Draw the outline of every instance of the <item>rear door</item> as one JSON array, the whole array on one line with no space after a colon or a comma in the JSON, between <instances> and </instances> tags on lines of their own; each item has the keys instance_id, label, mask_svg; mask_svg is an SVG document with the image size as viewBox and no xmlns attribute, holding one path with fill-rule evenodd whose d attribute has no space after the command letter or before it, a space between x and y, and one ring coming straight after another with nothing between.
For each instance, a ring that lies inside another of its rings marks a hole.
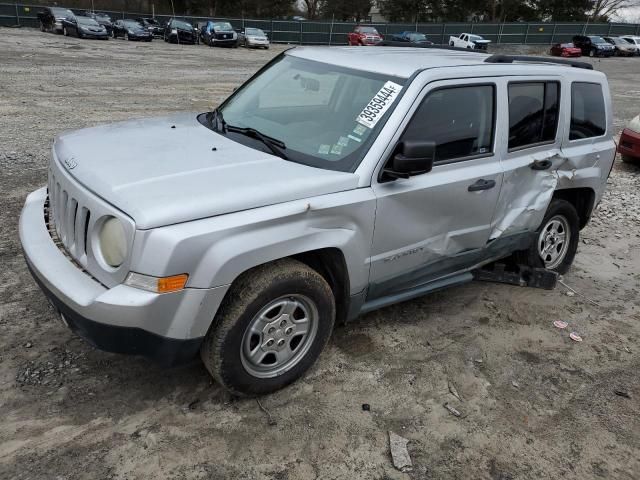
<instances>
[{"instance_id":1,"label":"rear door","mask_svg":"<svg viewBox=\"0 0 640 480\"><path fill-rule=\"evenodd\" d=\"M372 250L368 300L399 293L418 287L474 264L484 254L502 181L502 172L496 145L499 100L496 81L490 78L471 79L440 81L428 85L417 99L408 116L409 120L399 140L423 140L436 142L436 157L432 172L392 181L385 181L381 178L374 179L372 186L377 197L375 228Z\"/></svg>"},{"instance_id":2,"label":"rear door","mask_svg":"<svg viewBox=\"0 0 640 480\"><path fill-rule=\"evenodd\" d=\"M561 97L566 94L561 77L546 76L544 77L522 77L502 78L500 86L502 94L508 101L508 116L506 150L502 159L504 174L503 186L497 206L493 229L489 238L496 239L525 234L536 230L541 223L557 184L556 170L567 161L561 150L565 109L560 109Z\"/></svg>"}]
</instances>

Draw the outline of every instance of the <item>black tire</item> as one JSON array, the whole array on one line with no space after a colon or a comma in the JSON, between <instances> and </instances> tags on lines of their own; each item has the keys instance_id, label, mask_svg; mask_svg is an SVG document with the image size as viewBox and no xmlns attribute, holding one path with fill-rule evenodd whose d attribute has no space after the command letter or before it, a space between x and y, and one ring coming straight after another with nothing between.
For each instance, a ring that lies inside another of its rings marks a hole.
<instances>
[{"instance_id":1,"label":"black tire","mask_svg":"<svg viewBox=\"0 0 640 480\"><path fill-rule=\"evenodd\" d=\"M43 22L39 22L40 24L40 30L41 32L45 32L46 30Z\"/></svg>"},{"instance_id":2,"label":"black tire","mask_svg":"<svg viewBox=\"0 0 640 480\"><path fill-rule=\"evenodd\" d=\"M550 270L563 274L567 272L572 264L576 254L579 241L580 220L577 212L574 206L566 200L558 199L554 199L550 204L543 220L541 224L535 233L535 239L529 249L521 252L516 252L516 263L523 264L535 268L546 266L538 251L538 244L540 240L540 234L549 221L555 217L561 217L565 219L569 229L569 240L568 247L561 262L556 266Z\"/></svg>"},{"instance_id":3,"label":"black tire","mask_svg":"<svg viewBox=\"0 0 640 480\"><path fill-rule=\"evenodd\" d=\"M63 27L63 35L65 36L69 36L68 32L66 28L67 27Z\"/></svg>"},{"instance_id":4,"label":"black tire","mask_svg":"<svg viewBox=\"0 0 640 480\"><path fill-rule=\"evenodd\" d=\"M322 276L306 265L294 259L285 259L254 268L240 276L231 287L218 311L201 348L201 357L207 369L218 382L233 394L247 396L261 395L273 392L293 382L303 375L316 361L331 335L335 318L335 303L331 289ZM317 310L317 331L307 345L307 349L290 368L270 378L259 378L248 371L243 364L241 351L246 332L257 314L272 301L289 295L301 295L312 301Z\"/></svg>"}]
</instances>

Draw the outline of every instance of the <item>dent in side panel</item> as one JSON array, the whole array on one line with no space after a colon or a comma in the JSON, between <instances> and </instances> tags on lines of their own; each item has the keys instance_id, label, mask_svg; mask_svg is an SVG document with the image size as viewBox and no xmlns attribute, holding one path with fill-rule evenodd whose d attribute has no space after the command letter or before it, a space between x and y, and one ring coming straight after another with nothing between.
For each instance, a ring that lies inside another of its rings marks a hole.
<instances>
[{"instance_id":1,"label":"dent in side panel","mask_svg":"<svg viewBox=\"0 0 640 480\"><path fill-rule=\"evenodd\" d=\"M138 232L133 258L138 258L134 271L157 276L181 273L189 273L188 287L209 288L232 283L239 274L255 266L299 253L325 248L339 248L344 255L349 272L351 293L356 293L367 287L369 272L367 260L371 243L375 213L375 198L370 188L364 188L339 193L279 204L151 230Z\"/></svg>"}]
</instances>

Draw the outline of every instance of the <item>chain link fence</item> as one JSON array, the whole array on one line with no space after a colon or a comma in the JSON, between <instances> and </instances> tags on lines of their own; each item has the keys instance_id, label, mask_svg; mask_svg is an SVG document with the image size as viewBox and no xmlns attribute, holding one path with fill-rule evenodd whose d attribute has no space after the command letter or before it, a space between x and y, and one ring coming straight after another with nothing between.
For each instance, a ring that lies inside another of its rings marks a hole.
<instances>
[{"instance_id":1,"label":"chain link fence","mask_svg":"<svg viewBox=\"0 0 640 480\"><path fill-rule=\"evenodd\" d=\"M578 34L607 36L640 35L640 24L606 23L541 23L371 23L385 37L404 31L417 31L423 33L436 44L447 44L451 35L457 35L463 32L481 35L496 44L548 45L557 42L570 42L573 36ZM228 20L236 30L251 27L263 29L273 43L323 45L345 45L347 41L347 34L353 30L355 23L345 22L273 20L178 16L193 24L209 20ZM0 26L39 27L37 13L44 8L40 5L34 5L15 3L0 3ZM125 18L150 17L150 13L105 11L112 19ZM156 19L161 22L171 17L157 14ZM82 13L84 10L70 9L76 13Z\"/></svg>"}]
</instances>

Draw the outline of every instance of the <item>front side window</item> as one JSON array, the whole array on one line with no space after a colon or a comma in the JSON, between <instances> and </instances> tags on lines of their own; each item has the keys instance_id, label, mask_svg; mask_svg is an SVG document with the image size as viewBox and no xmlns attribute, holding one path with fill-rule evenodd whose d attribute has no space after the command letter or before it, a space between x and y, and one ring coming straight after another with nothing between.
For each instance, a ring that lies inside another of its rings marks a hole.
<instances>
[{"instance_id":1,"label":"front side window","mask_svg":"<svg viewBox=\"0 0 640 480\"><path fill-rule=\"evenodd\" d=\"M555 141L559 111L559 82L528 82L526 83L510 83L508 88L509 104L509 132L508 149L516 149L548 142Z\"/></svg>"},{"instance_id":2,"label":"front side window","mask_svg":"<svg viewBox=\"0 0 640 480\"><path fill-rule=\"evenodd\" d=\"M238 129L252 129L285 145L282 151L289 160L320 168L343 171L353 171L362 159L396 104L407 79L320 63L284 54L273 62L257 76L243 86L218 109L227 125L228 129L218 128L219 121L211 122L210 127L234 140L251 147L264 150L260 143L246 135L239 133Z\"/></svg>"},{"instance_id":3,"label":"front side window","mask_svg":"<svg viewBox=\"0 0 640 480\"><path fill-rule=\"evenodd\" d=\"M601 85L596 83L592 83L574 82L571 88L571 118L569 140L576 140L601 136L605 134L607 121L604 98Z\"/></svg>"},{"instance_id":4,"label":"front side window","mask_svg":"<svg viewBox=\"0 0 640 480\"><path fill-rule=\"evenodd\" d=\"M428 94L416 111L403 135L403 140L416 140L433 141L436 145L435 162L447 161L491 153L493 148L495 89L493 85L475 85L477 86L450 87L436 90Z\"/></svg>"}]
</instances>

